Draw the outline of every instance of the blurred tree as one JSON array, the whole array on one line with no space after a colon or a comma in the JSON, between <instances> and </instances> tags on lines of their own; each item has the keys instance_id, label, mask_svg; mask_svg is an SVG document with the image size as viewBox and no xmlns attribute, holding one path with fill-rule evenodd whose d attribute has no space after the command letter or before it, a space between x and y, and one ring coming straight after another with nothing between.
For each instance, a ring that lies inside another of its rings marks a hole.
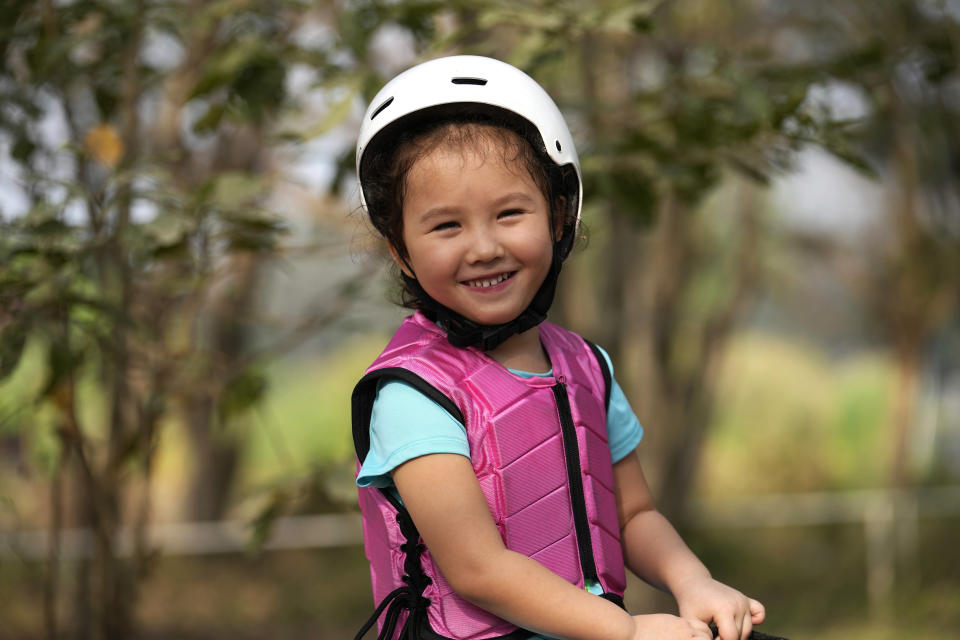
<instances>
[{"instance_id":1,"label":"blurred tree","mask_svg":"<svg viewBox=\"0 0 960 640\"><path fill-rule=\"evenodd\" d=\"M863 251L867 259L857 285L897 363L899 378L889 450L889 483L896 488L910 486L917 480L910 467L912 433L917 413L918 382L933 338L955 317L960 296L960 112L960 106L953 95L960 75L960 25L944 3L887 0L879 3L856 3L845 12L824 11L825 23L847 47L840 55L824 60L826 71L838 80L856 86L870 102L870 111L859 137L878 174L888 177L893 189L880 226L869 235ZM866 64L850 65L849 59L869 60Z\"/></svg>"},{"instance_id":2,"label":"blurred tree","mask_svg":"<svg viewBox=\"0 0 960 640\"><path fill-rule=\"evenodd\" d=\"M955 3L884 0L880 2L810 3L793 11L793 24L801 24L810 44L805 63L820 70L826 84L845 89L865 102L863 117L847 126L852 147L869 162L862 167L886 182L888 195L872 226L863 230L855 260L848 259L849 247L831 238L797 234L793 244L802 251L844 268L837 268L857 295L872 328L897 365L897 382L893 397L892 429L884 455L889 487L896 489L908 488L925 480L911 464L917 423L920 383L936 345L956 321L960 299L960 106L955 96L960 76L960 26ZM896 514L883 534L893 554L875 560L886 565L875 569L888 578L870 589L875 612L883 614L894 584L915 585L917 577L917 540L909 519ZM905 508L899 500L890 509Z\"/></svg>"},{"instance_id":3,"label":"blurred tree","mask_svg":"<svg viewBox=\"0 0 960 640\"><path fill-rule=\"evenodd\" d=\"M298 59L296 48L289 43L289 32L296 27L290 14L299 7L292 3L264 3L235 7L225 4L199 2L183 6L203 16L192 28L167 31L182 47L181 62L164 75L160 91L159 116L151 131L159 156L173 175L175 184L189 190L209 189L213 178L217 198L228 199L237 209L253 208L264 195L264 177L270 169L267 137L278 113L287 100L285 82L289 59ZM197 520L217 519L223 515L242 446L237 432L222 428L235 408L245 409L259 398L266 382L255 368L239 371L251 351L249 327L254 316L259 276L263 263L258 253L270 239L251 228L243 240L253 249L233 252L217 267L225 276L218 287L208 291L206 321L194 326L194 341L202 343L213 357L199 363L194 372L196 383L184 396L184 413L196 461L188 515ZM201 155L183 131L189 130L208 138L209 152ZM191 123L187 105L202 106L203 112Z\"/></svg>"},{"instance_id":4,"label":"blurred tree","mask_svg":"<svg viewBox=\"0 0 960 640\"><path fill-rule=\"evenodd\" d=\"M284 224L263 207L271 182L267 140L291 99L285 91L289 66L317 56L296 44L292 36L308 6L295 0L264 2L112 2L93 0L59 3L42 0L5 2L0 10L0 138L16 173L3 182L19 184L27 212L0 208L0 379L13 373L27 344L41 345L47 362L44 386L23 403L55 408L56 453L51 465L50 539L45 608L47 637L59 637L69 625L77 637L127 638L133 634L137 584L148 572L155 553L144 536L151 513L151 473L160 431L168 416L183 412L197 451L194 515L214 518L222 512L239 451L227 425L260 399L265 383L249 338L259 270L277 251ZM92 555L77 564L71 624L59 620L59 535L65 523L92 529ZM78 386L91 378L103 392L106 406L102 422L86 421ZM24 411L3 427L37 440L35 411ZM76 514L64 513L75 494Z\"/></svg>"}]
</instances>

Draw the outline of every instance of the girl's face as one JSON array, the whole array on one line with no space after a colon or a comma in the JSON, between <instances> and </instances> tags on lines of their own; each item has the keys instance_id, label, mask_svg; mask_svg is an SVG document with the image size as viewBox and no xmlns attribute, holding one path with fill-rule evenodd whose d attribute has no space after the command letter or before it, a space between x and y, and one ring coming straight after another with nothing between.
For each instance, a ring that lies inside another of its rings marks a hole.
<instances>
[{"instance_id":1,"label":"girl's face","mask_svg":"<svg viewBox=\"0 0 960 640\"><path fill-rule=\"evenodd\" d=\"M425 291L438 302L479 324L492 325L510 322L527 308L548 273L552 259L551 217L547 199L519 160L512 161L494 141L487 140L472 147L460 148L440 145L415 163L408 173L403 208L403 237L413 275L391 247L394 258L407 274L416 277Z\"/></svg>"}]
</instances>

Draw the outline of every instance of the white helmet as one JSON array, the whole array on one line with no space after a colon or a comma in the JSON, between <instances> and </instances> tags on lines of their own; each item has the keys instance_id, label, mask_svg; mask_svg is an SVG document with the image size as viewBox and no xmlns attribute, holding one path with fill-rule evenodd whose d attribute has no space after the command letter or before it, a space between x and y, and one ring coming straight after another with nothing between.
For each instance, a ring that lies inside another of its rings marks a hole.
<instances>
[{"instance_id":1,"label":"white helmet","mask_svg":"<svg viewBox=\"0 0 960 640\"><path fill-rule=\"evenodd\" d=\"M416 113L429 117L431 112L441 114L446 105L465 113L490 114L523 119L539 133L540 141L530 140L536 150L543 152L559 167L572 166L575 174L562 189L568 206L567 219L573 218L573 225L568 223L562 258L567 256L580 223L582 196L582 179L579 161L571 134L558 107L540 85L524 72L504 62L480 56L460 55L436 59L419 64L398 75L384 86L373 99L363 118L356 149L356 165L361 188L361 201L365 208L368 202L364 181L364 154L380 142L377 137L389 128L385 142L402 126L401 122Z\"/></svg>"}]
</instances>

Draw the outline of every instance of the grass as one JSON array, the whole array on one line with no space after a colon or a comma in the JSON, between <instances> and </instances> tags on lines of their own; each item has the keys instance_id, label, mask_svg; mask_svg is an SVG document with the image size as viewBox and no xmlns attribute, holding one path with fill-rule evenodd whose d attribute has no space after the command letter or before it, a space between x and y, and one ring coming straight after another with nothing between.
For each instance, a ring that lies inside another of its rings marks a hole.
<instances>
[{"instance_id":1,"label":"grass","mask_svg":"<svg viewBox=\"0 0 960 640\"><path fill-rule=\"evenodd\" d=\"M275 370L271 377L271 390L263 406L259 408L249 427L242 485L246 487L282 482L288 476L306 473L317 467L352 459L353 444L350 426L350 397L353 386L386 343L386 337L372 336L347 343L330 356L321 360L300 362L288 368Z\"/></svg>"},{"instance_id":2,"label":"grass","mask_svg":"<svg viewBox=\"0 0 960 640\"><path fill-rule=\"evenodd\" d=\"M951 541L960 526L960 518L939 520L921 520L917 563L909 573L900 569L891 599L873 610L867 597L865 536L862 525L838 525L806 528L719 530L688 532L685 536L689 544L711 569L715 577L738 588L763 602L767 608L768 620L760 629L796 640L808 638L836 640L854 640L870 638L904 638L917 639L957 637L960 630L960 586L954 571L960 564L960 552Z\"/></svg>"},{"instance_id":3,"label":"grass","mask_svg":"<svg viewBox=\"0 0 960 640\"><path fill-rule=\"evenodd\" d=\"M338 549L274 552L256 556L230 555L205 557L161 558L150 575L141 585L137 618L140 628L139 639L198 640L280 638L295 640L335 639L351 637L373 609L365 558L359 546ZM0 640L39 640L43 635L41 566L14 560L0 564ZM61 615L64 620L70 619L69 607L64 605ZM67 569L62 579L69 582L72 573Z\"/></svg>"},{"instance_id":4,"label":"grass","mask_svg":"<svg viewBox=\"0 0 960 640\"><path fill-rule=\"evenodd\" d=\"M750 495L759 493L835 490L882 486L884 466L888 459L886 443L892 432L890 420L893 377L891 364L876 353L858 353L841 360L831 360L816 350L777 337L755 333L738 335L730 344L717 395L715 423L709 433L705 466L701 469L698 490L702 496Z\"/></svg>"}]
</instances>

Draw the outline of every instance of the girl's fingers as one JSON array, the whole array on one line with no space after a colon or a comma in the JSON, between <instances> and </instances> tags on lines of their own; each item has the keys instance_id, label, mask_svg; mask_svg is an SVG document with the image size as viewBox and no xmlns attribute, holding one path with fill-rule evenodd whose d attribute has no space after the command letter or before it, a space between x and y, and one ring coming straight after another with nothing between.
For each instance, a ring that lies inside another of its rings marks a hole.
<instances>
[{"instance_id":1,"label":"girl's fingers","mask_svg":"<svg viewBox=\"0 0 960 640\"><path fill-rule=\"evenodd\" d=\"M765 618L765 607L759 602L753 599L748 598L749 602L750 616L752 624L757 625L763 622Z\"/></svg>"},{"instance_id":2,"label":"girl's fingers","mask_svg":"<svg viewBox=\"0 0 960 640\"><path fill-rule=\"evenodd\" d=\"M741 638L740 631L740 625L736 619L732 617L724 617L724 618L716 621L718 630L718 637L722 640L737 640Z\"/></svg>"},{"instance_id":3,"label":"girl's fingers","mask_svg":"<svg viewBox=\"0 0 960 640\"><path fill-rule=\"evenodd\" d=\"M702 621L698 619L688 619L690 625L699 631L704 631L712 635L712 631L708 625Z\"/></svg>"},{"instance_id":4,"label":"girl's fingers","mask_svg":"<svg viewBox=\"0 0 960 640\"><path fill-rule=\"evenodd\" d=\"M711 628L701 620L693 618L688 618L687 621L694 631L693 637L698 639L713 640L713 634Z\"/></svg>"},{"instance_id":5,"label":"girl's fingers","mask_svg":"<svg viewBox=\"0 0 960 640\"><path fill-rule=\"evenodd\" d=\"M753 627L750 615L745 615L740 622L740 640L747 640L749 637Z\"/></svg>"}]
</instances>

